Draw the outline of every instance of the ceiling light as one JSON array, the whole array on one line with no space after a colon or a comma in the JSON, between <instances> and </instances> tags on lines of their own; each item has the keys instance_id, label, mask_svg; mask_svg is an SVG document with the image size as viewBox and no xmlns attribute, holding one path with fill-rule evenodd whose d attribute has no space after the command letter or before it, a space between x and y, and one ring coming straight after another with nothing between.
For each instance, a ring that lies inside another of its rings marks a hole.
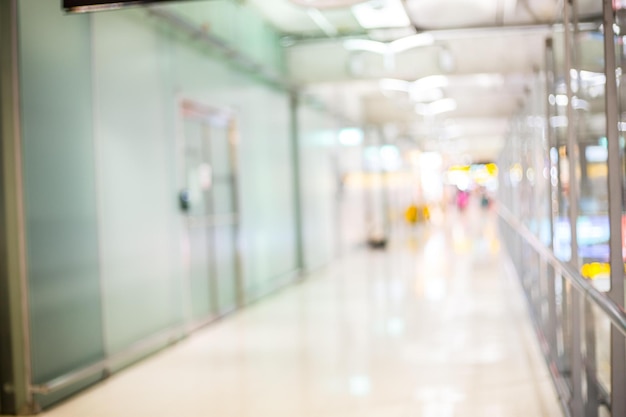
<instances>
[{"instance_id":1,"label":"ceiling light","mask_svg":"<svg viewBox=\"0 0 626 417\"><path fill-rule=\"evenodd\" d=\"M366 29L372 29L410 26L411 22L402 4L401 0L373 0L368 2L354 5L351 9L353 14L361 26Z\"/></svg>"},{"instance_id":2,"label":"ceiling light","mask_svg":"<svg viewBox=\"0 0 626 417\"><path fill-rule=\"evenodd\" d=\"M379 84L380 88L384 90L392 90L405 92L409 93L412 83L408 81L396 79L380 79Z\"/></svg>"},{"instance_id":3,"label":"ceiling light","mask_svg":"<svg viewBox=\"0 0 626 417\"><path fill-rule=\"evenodd\" d=\"M448 85L448 79L444 76L431 76L412 82L396 79L382 79L379 83L380 87L383 91L388 90L405 92L408 93L411 100L418 102L431 102L439 100L443 98L444 94L441 88Z\"/></svg>"},{"instance_id":4,"label":"ceiling light","mask_svg":"<svg viewBox=\"0 0 626 417\"><path fill-rule=\"evenodd\" d=\"M393 41L389 43L389 45L394 53L400 53L414 48L432 45L435 40L432 34L426 33L421 33L413 35L407 36Z\"/></svg>"},{"instance_id":5,"label":"ceiling light","mask_svg":"<svg viewBox=\"0 0 626 417\"><path fill-rule=\"evenodd\" d=\"M394 54L403 52L414 48L432 45L434 42L434 37L427 33L422 33L398 39L391 42L381 42L365 39L349 39L343 42L344 48L348 50L356 50L372 52L382 54Z\"/></svg>"}]
</instances>

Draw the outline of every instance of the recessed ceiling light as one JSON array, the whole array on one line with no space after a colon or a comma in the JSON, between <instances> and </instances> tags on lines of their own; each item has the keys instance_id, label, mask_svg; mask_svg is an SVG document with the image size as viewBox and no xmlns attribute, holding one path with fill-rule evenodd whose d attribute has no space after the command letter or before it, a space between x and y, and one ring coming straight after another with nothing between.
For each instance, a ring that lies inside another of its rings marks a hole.
<instances>
[{"instance_id":1,"label":"recessed ceiling light","mask_svg":"<svg viewBox=\"0 0 626 417\"><path fill-rule=\"evenodd\" d=\"M402 27L411 26L411 22L405 10L401 0L373 0L368 2L354 5L351 9L353 14L361 26L366 29L388 28L395 27Z\"/></svg>"}]
</instances>

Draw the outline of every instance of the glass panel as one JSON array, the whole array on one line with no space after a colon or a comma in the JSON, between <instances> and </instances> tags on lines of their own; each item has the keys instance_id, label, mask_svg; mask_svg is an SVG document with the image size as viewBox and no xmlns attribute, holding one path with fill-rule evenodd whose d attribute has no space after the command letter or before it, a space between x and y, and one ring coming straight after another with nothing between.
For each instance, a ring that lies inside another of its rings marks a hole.
<instances>
[{"instance_id":1,"label":"glass panel","mask_svg":"<svg viewBox=\"0 0 626 417\"><path fill-rule=\"evenodd\" d=\"M338 208L337 191L337 182L333 160L335 137L333 121L324 114L310 107L304 106L299 109L299 119L300 157L302 174L301 179L301 186L303 221L304 258L305 268L312 269L325 265L332 259L337 243L336 217ZM384 227L381 219L380 225Z\"/></svg>"},{"instance_id":2,"label":"glass panel","mask_svg":"<svg viewBox=\"0 0 626 417\"><path fill-rule=\"evenodd\" d=\"M553 241L555 256L564 261L571 259L571 235L568 209L569 205L569 189L570 185L569 164L569 158L567 152L567 113L566 109L567 91L565 82L564 57L564 40L563 33L554 33L552 57L548 56L548 60L552 65L552 81L548 87L548 126L551 141L549 154L551 170L550 175L553 199Z\"/></svg>"},{"instance_id":3,"label":"glass panel","mask_svg":"<svg viewBox=\"0 0 626 417\"><path fill-rule=\"evenodd\" d=\"M102 266L107 352L113 354L123 351L137 342L180 323L183 317L182 298L183 276L179 252L178 212L176 203L175 172L175 150L173 118L175 113L174 102L165 92L169 90L169 50L163 36L149 25L137 24L135 19L142 9L128 9L111 13L98 13L90 15L92 45L91 56L93 60L97 169L98 208L100 235L99 246ZM66 23L76 16L67 16Z\"/></svg>"},{"instance_id":4,"label":"glass panel","mask_svg":"<svg viewBox=\"0 0 626 417\"><path fill-rule=\"evenodd\" d=\"M218 308L220 312L225 312L233 309L236 305L236 277L235 228L229 225L215 227L214 231L215 235L215 267L217 280L218 302Z\"/></svg>"},{"instance_id":5,"label":"glass panel","mask_svg":"<svg viewBox=\"0 0 626 417\"><path fill-rule=\"evenodd\" d=\"M213 210L216 215L233 214L234 209L233 195L234 197L234 181L230 158L230 148L228 136L228 126L210 126L211 163L213 179L212 183L213 203Z\"/></svg>"},{"instance_id":6,"label":"glass panel","mask_svg":"<svg viewBox=\"0 0 626 417\"><path fill-rule=\"evenodd\" d=\"M233 222L237 221L233 199L235 192L234 175L231 162L231 152L229 140L229 125L211 125L210 130L211 158L213 173L212 195L213 205L213 211L216 221L216 225L213 230L215 242L215 269L217 285L217 295L218 311L223 312L233 309L236 304L236 245L235 236L236 226Z\"/></svg>"},{"instance_id":7,"label":"glass panel","mask_svg":"<svg viewBox=\"0 0 626 417\"><path fill-rule=\"evenodd\" d=\"M187 185L185 197L189 205L187 213L189 244L189 271L192 319L197 319L205 317L212 312L210 278L212 274L211 265L212 254L210 228L207 224L207 216L211 214L209 196L211 174L207 156L207 150L204 143L206 132L201 122L194 120L185 120L184 125L185 149L185 169Z\"/></svg>"},{"instance_id":8,"label":"glass panel","mask_svg":"<svg viewBox=\"0 0 626 417\"><path fill-rule=\"evenodd\" d=\"M93 139L92 84L90 57L90 23L88 15L68 19L62 14L56 1L19 1L19 16L20 90L26 213L29 300L32 347L32 375L34 383L41 383L104 358L101 312L101 294L99 278L98 238Z\"/></svg>"},{"instance_id":9,"label":"glass panel","mask_svg":"<svg viewBox=\"0 0 626 417\"><path fill-rule=\"evenodd\" d=\"M608 185L607 145L605 115L605 85L603 49L603 35L597 32L581 32L577 37L576 44L578 52L576 71L572 71L572 81L575 95L573 104L576 114L576 131L579 150L579 164L580 172L579 183L580 197L579 208L580 214L577 225L579 255L583 273L599 289L607 291L610 286L608 270L609 250Z\"/></svg>"}]
</instances>

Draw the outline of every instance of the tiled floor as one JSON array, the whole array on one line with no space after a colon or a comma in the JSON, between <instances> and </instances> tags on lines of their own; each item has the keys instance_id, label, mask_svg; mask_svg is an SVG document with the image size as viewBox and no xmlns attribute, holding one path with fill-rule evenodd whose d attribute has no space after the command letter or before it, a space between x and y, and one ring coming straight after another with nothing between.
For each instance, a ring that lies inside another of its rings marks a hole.
<instances>
[{"instance_id":1,"label":"tiled floor","mask_svg":"<svg viewBox=\"0 0 626 417\"><path fill-rule=\"evenodd\" d=\"M48 417L208 417L440 417L465 416L511 417L562 416L531 330L517 283L507 275L499 249L494 222L483 214L450 214L421 229L404 229L386 251L357 251L314 275L303 284L293 286L211 326L182 343L143 362L44 414Z\"/></svg>"}]
</instances>

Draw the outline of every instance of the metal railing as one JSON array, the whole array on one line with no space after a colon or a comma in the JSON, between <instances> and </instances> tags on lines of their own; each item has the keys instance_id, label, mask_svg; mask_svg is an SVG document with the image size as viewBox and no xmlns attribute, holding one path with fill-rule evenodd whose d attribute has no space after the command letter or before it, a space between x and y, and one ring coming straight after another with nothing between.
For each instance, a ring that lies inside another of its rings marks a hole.
<instances>
[{"instance_id":1,"label":"metal railing","mask_svg":"<svg viewBox=\"0 0 626 417\"><path fill-rule=\"evenodd\" d=\"M593 347L583 344L583 332L595 327L595 323L590 322L599 319L609 320L612 328L616 330L621 338L626 337L626 313L623 308L612 301L609 296L596 288L573 267L559 259L531 230L519 220L503 205L499 204L496 209L501 219L501 235L525 292L539 341L563 409L565 416L580 416L597 415L597 407L604 407L611 413L611 392L621 397L618 387L606 387L598 377L595 363L585 354ZM571 310L576 307L572 300L573 291L582 298L585 308L577 316ZM621 365L626 359L612 351L610 361L611 369L621 369ZM574 355L573 330L578 328L579 345L585 346L578 355ZM577 385L584 386L583 396L575 409L577 392L571 388ZM571 371L577 357L582 357L582 362L578 364L583 371L577 375ZM593 404L596 410L590 410L579 404ZM602 317L597 317L592 311L600 312ZM590 393L595 393L595 398L589 399Z\"/></svg>"}]
</instances>

